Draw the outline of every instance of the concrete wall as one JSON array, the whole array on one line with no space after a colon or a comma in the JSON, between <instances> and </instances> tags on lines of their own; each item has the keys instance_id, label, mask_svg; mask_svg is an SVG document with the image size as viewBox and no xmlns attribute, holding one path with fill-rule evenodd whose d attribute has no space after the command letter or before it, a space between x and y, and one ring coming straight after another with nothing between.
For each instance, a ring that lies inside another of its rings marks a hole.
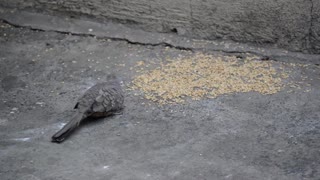
<instances>
[{"instance_id":1,"label":"concrete wall","mask_svg":"<svg viewBox=\"0 0 320 180\"><path fill-rule=\"evenodd\" d=\"M261 44L268 44L294 51L299 51L311 53L320 53L320 1L316 0L209 0L22 0L0 0L1 5L7 7L14 7L24 9L34 9L48 11L71 12L77 14L84 14L96 17L116 20L137 27L142 28L148 31L167 32L176 32L181 35L207 39L227 39L242 42L249 42Z\"/></svg>"},{"instance_id":2,"label":"concrete wall","mask_svg":"<svg viewBox=\"0 0 320 180\"><path fill-rule=\"evenodd\" d=\"M320 53L320 1L318 0L313 0L313 4L312 19L312 25L310 33L310 46L311 50L315 53Z\"/></svg>"}]
</instances>

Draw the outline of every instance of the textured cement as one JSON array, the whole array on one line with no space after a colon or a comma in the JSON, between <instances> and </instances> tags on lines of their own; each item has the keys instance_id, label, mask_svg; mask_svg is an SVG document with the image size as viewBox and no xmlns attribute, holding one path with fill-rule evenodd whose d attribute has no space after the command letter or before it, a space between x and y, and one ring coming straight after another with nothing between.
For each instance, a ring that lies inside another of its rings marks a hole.
<instances>
[{"instance_id":1,"label":"textured cement","mask_svg":"<svg viewBox=\"0 0 320 180\"><path fill-rule=\"evenodd\" d=\"M39 11L53 14L62 13L70 17L78 17L83 15L96 19L117 21L141 29L154 32L170 32L185 36L212 40L221 39L226 39L241 42L250 42L256 44L263 44L271 46L284 48L288 50L313 53L320 53L320 1L316 0L209 0L132 0L128 1L110 0L54 0L56 1L48 0L0 0L1 6L13 9L24 10Z\"/></svg>"},{"instance_id":2,"label":"textured cement","mask_svg":"<svg viewBox=\"0 0 320 180\"><path fill-rule=\"evenodd\" d=\"M226 179L245 180L285 180L318 179L320 166L320 67L313 61L301 61L311 65L307 67L296 67L292 69L298 82L301 75L308 76L301 89L286 89L274 95L263 95L256 93L241 93L196 101L189 101L185 104L159 106L144 99L138 92L126 90L126 87L137 73L133 68L136 62L143 60L147 62L151 59L158 62L181 55L189 56L202 50L184 50L173 47L166 47L162 44L154 45L131 43L123 39L96 38L92 36L77 34L35 30L30 28L14 27L1 23L0 29L0 180L58 180L106 180L139 180L143 179L162 180ZM91 122L87 122L64 143L56 144L50 142L50 136L69 120L72 113L72 108L78 96L96 82L104 79L108 73L116 73L121 79L125 93L125 109L123 114ZM213 51L209 51L205 53L227 55L228 53Z\"/></svg>"}]
</instances>

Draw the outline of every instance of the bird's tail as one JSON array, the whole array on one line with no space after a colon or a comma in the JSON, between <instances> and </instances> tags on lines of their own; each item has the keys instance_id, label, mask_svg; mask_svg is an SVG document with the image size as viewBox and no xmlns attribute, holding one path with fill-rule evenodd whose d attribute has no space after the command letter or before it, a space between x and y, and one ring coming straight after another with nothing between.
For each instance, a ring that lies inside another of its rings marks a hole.
<instances>
[{"instance_id":1,"label":"bird's tail","mask_svg":"<svg viewBox=\"0 0 320 180\"><path fill-rule=\"evenodd\" d=\"M52 136L52 142L56 142L59 143L64 141L71 133L80 123L83 118L84 120L83 114L81 113L76 113L73 117L70 122L69 122L60 130Z\"/></svg>"}]
</instances>

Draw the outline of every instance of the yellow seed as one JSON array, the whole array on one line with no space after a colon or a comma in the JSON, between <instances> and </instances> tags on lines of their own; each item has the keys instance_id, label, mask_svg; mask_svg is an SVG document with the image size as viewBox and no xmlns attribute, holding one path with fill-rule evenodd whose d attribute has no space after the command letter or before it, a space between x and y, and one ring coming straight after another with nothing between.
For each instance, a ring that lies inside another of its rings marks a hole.
<instances>
[{"instance_id":1,"label":"yellow seed","mask_svg":"<svg viewBox=\"0 0 320 180\"><path fill-rule=\"evenodd\" d=\"M199 53L190 57L179 57L175 59L168 58L166 64L160 63L158 67L152 70L143 72L134 78L132 85L132 89L139 89L143 91L145 98L162 104L173 103L183 103L186 97L190 97L191 99L198 100L205 97L210 98L214 98L221 95L239 92L246 92L255 91L264 94L274 94L281 90L284 86L283 79L289 78L289 73L283 63L267 61L257 61L258 57L254 56L249 56L243 61L238 60L235 56L212 56ZM135 67L148 66L144 63L149 61L139 61ZM296 87L296 84L290 84L290 86ZM289 64L292 66L295 64Z\"/></svg>"}]
</instances>

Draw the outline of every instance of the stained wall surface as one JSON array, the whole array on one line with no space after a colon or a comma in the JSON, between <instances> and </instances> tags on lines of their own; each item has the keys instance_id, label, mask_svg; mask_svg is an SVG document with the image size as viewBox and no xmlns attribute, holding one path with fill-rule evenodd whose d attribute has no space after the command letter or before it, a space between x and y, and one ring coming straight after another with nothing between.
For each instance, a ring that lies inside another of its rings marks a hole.
<instances>
[{"instance_id":1,"label":"stained wall surface","mask_svg":"<svg viewBox=\"0 0 320 180\"><path fill-rule=\"evenodd\" d=\"M0 4L5 7L53 12L65 12L77 15L87 15L92 17L113 20L149 31L164 32L176 32L180 35L205 39L224 39L233 40L239 42L245 42L261 44L265 44L294 51L299 51L309 53L320 53L320 2L313 0L225 0L135 0L128 1L120 0L25 0L0 0Z\"/></svg>"}]
</instances>

